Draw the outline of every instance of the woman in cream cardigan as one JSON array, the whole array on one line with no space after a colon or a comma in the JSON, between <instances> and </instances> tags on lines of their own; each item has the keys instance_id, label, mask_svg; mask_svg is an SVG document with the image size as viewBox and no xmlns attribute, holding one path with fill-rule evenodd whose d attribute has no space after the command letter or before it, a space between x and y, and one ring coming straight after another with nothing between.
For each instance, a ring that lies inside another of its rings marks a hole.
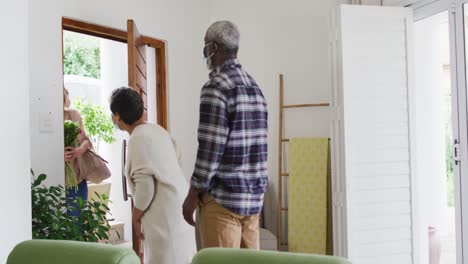
<instances>
[{"instance_id":1,"label":"woman in cream cardigan","mask_svg":"<svg viewBox=\"0 0 468 264\"><path fill-rule=\"evenodd\" d=\"M142 120L144 109L143 101L137 92L129 88L122 87L113 91L110 101L110 107L114 124L120 129L128 132L130 136L128 144L127 173L130 188L134 198L133 225L137 236L143 240L144 263L151 264L189 264L196 251L195 236L195 230L186 223L180 213L185 195L189 188L188 180L184 176L178 161L176 150L169 134L159 125L147 123Z\"/></svg>"}]
</instances>

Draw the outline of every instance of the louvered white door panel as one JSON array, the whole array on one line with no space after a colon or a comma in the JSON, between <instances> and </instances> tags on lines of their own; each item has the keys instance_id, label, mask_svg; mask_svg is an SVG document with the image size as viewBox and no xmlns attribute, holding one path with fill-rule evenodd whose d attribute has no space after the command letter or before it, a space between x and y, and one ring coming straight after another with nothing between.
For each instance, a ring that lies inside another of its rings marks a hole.
<instances>
[{"instance_id":1,"label":"louvered white door panel","mask_svg":"<svg viewBox=\"0 0 468 264\"><path fill-rule=\"evenodd\" d=\"M341 175L346 183L346 193L345 200L347 216L348 255L352 263L405 264L413 263L412 245L413 241L411 198L411 160L410 123L411 119L409 103L411 96L408 74L410 57L407 46L410 42L411 11L401 8L354 6L341 6L339 14L339 45L341 82L339 90L340 100L335 103L335 107L341 110L340 125L335 129L342 129L342 137L333 143L343 145L344 159L341 165L344 169Z\"/></svg>"}]
</instances>

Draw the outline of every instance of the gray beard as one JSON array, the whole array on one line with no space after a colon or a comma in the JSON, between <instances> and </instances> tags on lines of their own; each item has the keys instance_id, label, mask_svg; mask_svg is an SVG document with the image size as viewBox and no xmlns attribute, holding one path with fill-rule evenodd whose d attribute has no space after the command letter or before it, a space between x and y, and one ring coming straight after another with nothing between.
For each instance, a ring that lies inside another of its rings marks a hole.
<instances>
[{"instance_id":1,"label":"gray beard","mask_svg":"<svg viewBox=\"0 0 468 264\"><path fill-rule=\"evenodd\" d=\"M206 64L206 66L209 71L213 71L215 68L212 63L211 59L207 59Z\"/></svg>"}]
</instances>

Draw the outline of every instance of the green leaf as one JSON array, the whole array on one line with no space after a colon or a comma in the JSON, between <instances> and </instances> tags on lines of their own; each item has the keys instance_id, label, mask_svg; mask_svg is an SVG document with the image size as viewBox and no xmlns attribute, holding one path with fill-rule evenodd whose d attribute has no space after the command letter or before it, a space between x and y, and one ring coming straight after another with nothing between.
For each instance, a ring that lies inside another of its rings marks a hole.
<instances>
[{"instance_id":1,"label":"green leaf","mask_svg":"<svg viewBox=\"0 0 468 264\"><path fill-rule=\"evenodd\" d=\"M44 174L40 174L37 179L40 183L41 183L46 180L47 176Z\"/></svg>"}]
</instances>

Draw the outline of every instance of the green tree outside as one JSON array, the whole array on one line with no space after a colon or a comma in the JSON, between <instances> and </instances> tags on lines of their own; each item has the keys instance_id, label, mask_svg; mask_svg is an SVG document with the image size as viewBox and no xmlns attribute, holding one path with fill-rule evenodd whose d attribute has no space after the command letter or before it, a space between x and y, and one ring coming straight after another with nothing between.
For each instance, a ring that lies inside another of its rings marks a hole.
<instances>
[{"instance_id":1,"label":"green tree outside","mask_svg":"<svg viewBox=\"0 0 468 264\"><path fill-rule=\"evenodd\" d=\"M64 75L76 75L100 79L101 74L100 69L100 43L98 38L68 31L64 31L64 56L63 60L64 66Z\"/></svg>"}]
</instances>

